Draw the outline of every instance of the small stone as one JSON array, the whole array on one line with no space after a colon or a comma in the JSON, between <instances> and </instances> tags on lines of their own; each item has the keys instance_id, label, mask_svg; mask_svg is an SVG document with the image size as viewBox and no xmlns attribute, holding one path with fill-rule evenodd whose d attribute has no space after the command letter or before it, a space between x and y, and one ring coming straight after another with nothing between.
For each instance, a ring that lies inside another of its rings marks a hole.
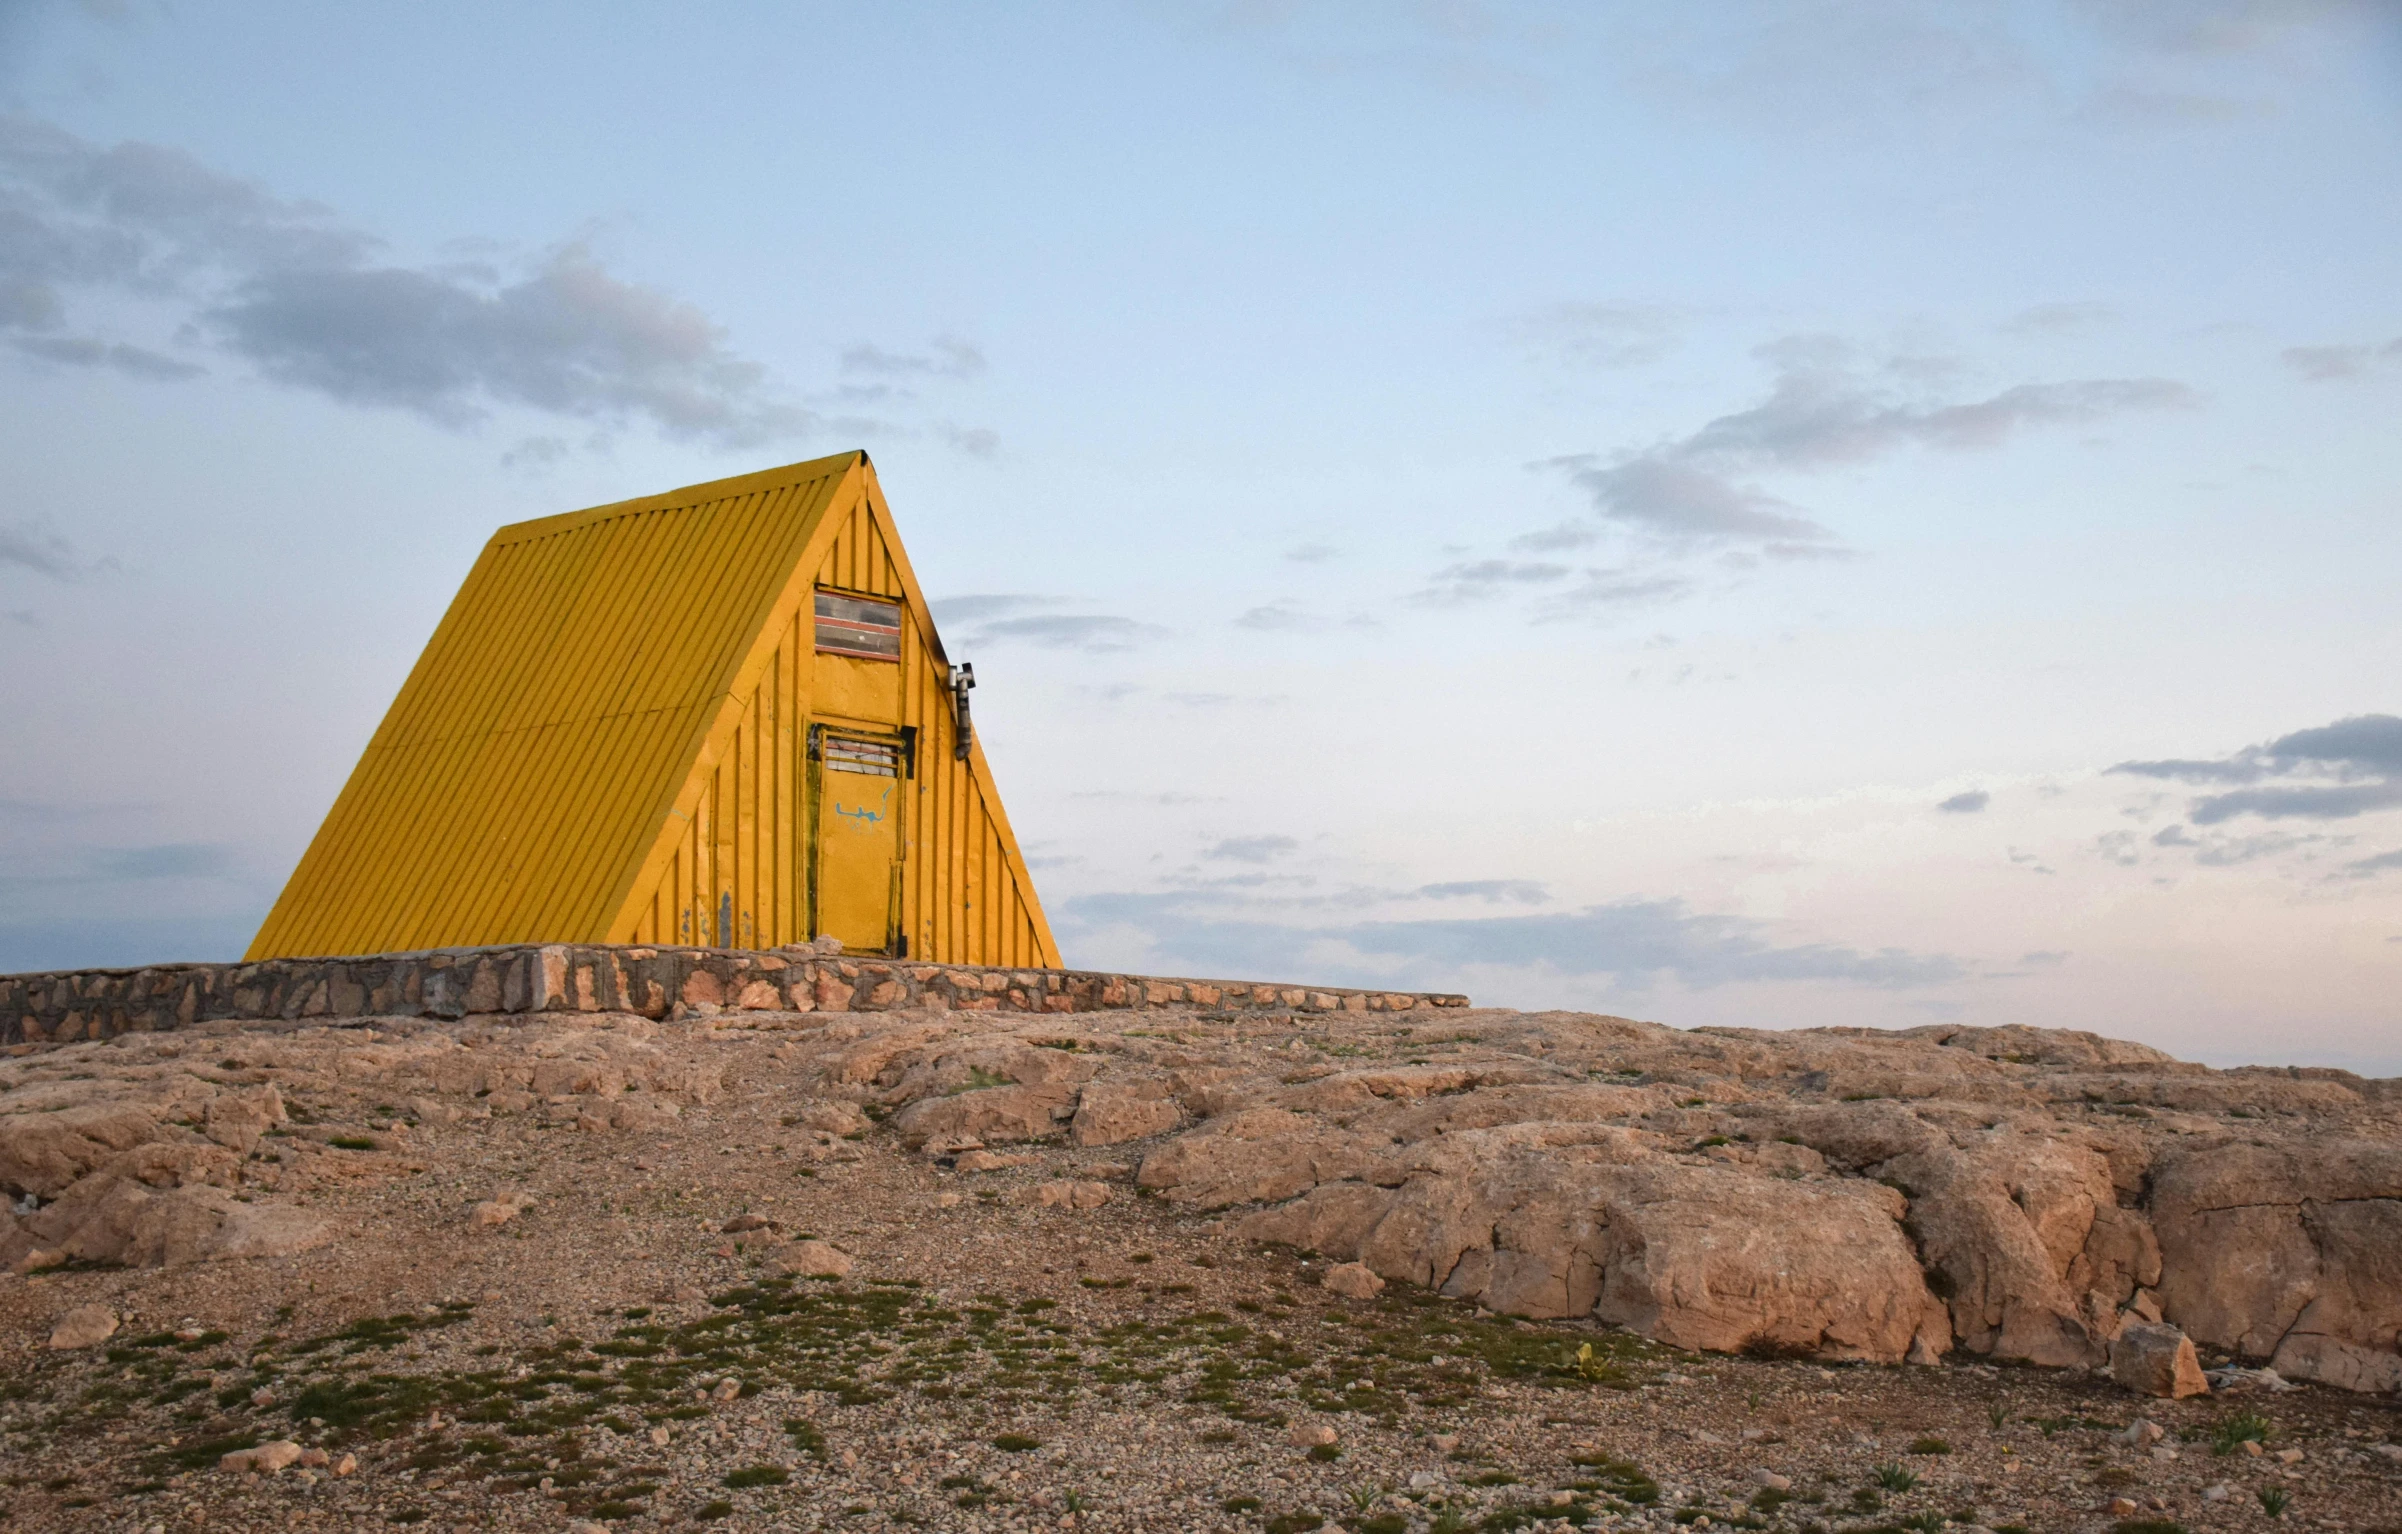
<instances>
[{"instance_id":1,"label":"small stone","mask_svg":"<svg viewBox=\"0 0 2402 1534\"><path fill-rule=\"evenodd\" d=\"M2305 1456L2304 1451L2298 1448L2288 1448L2276 1452L2274 1457L2280 1464L2291 1465L2301 1462Z\"/></svg>"},{"instance_id":2,"label":"small stone","mask_svg":"<svg viewBox=\"0 0 2402 1534\"><path fill-rule=\"evenodd\" d=\"M2204 1501L2213 1503L2227 1501L2233 1492L2227 1483L2219 1482L2202 1489L2201 1496Z\"/></svg>"},{"instance_id":3,"label":"small stone","mask_svg":"<svg viewBox=\"0 0 2402 1534\"><path fill-rule=\"evenodd\" d=\"M959 1207L964 1201L964 1196L955 1192L945 1192L938 1195L935 1200L936 1207L946 1209Z\"/></svg>"},{"instance_id":4,"label":"small stone","mask_svg":"<svg viewBox=\"0 0 2402 1534\"><path fill-rule=\"evenodd\" d=\"M2124 1517L2131 1516L2140 1510L2138 1504L2131 1498L2122 1496L2112 1498L2105 1509L2111 1516Z\"/></svg>"},{"instance_id":5,"label":"small stone","mask_svg":"<svg viewBox=\"0 0 2402 1534\"><path fill-rule=\"evenodd\" d=\"M842 1467L846 1470L856 1469L859 1463L859 1457L855 1449L845 1448L839 1456L839 1461Z\"/></svg>"},{"instance_id":6,"label":"small stone","mask_svg":"<svg viewBox=\"0 0 2402 1534\"><path fill-rule=\"evenodd\" d=\"M661 1425L650 1428L647 1435L650 1443L654 1446L661 1447L668 1445L672 1436L671 1431L667 1426Z\"/></svg>"},{"instance_id":7,"label":"small stone","mask_svg":"<svg viewBox=\"0 0 2402 1534\"><path fill-rule=\"evenodd\" d=\"M73 1350L96 1346L116 1333L120 1324L118 1316L105 1306L88 1304L69 1309L56 1323L48 1341L48 1348L55 1350Z\"/></svg>"},{"instance_id":8,"label":"small stone","mask_svg":"<svg viewBox=\"0 0 2402 1534\"><path fill-rule=\"evenodd\" d=\"M1288 1428L1286 1436L1288 1443L1295 1447L1306 1448L1331 1445L1338 1441L1339 1433L1333 1425L1320 1422L1300 1421Z\"/></svg>"},{"instance_id":9,"label":"small stone","mask_svg":"<svg viewBox=\"0 0 2402 1534\"><path fill-rule=\"evenodd\" d=\"M2150 1451L2150 1457L2156 1461L2163 1462L2170 1462L2178 1459L2178 1450L2163 1444L2152 1447Z\"/></svg>"},{"instance_id":10,"label":"small stone","mask_svg":"<svg viewBox=\"0 0 2402 1534\"><path fill-rule=\"evenodd\" d=\"M1359 1262L1347 1262L1329 1269L1321 1281L1324 1288L1333 1293L1348 1298L1362 1300L1373 1298L1385 1288L1385 1281L1371 1269Z\"/></svg>"},{"instance_id":11,"label":"small stone","mask_svg":"<svg viewBox=\"0 0 2402 1534\"><path fill-rule=\"evenodd\" d=\"M478 1202L470 1207L468 1218L471 1225L479 1229L492 1229L507 1223L519 1213L517 1204L497 1199Z\"/></svg>"},{"instance_id":12,"label":"small stone","mask_svg":"<svg viewBox=\"0 0 2402 1534\"><path fill-rule=\"evenodd\" d=\"M1754 1470L1752 1477L1755 1484L1767 1490L1783 1493L1792 1490L1791 1479L1763 1467Z\"/></svg>"},{"instance_id":13,"label":"small stone","mask_svg":"<svg viewBox=\"0 0 2402 1534\"><path fill-rule=\"evenodd\" d=\"M958 1155L953 1165L958 1172L982 1172L1006 1169L1031 1163L1037 1158L1029 1155L1000 1153L977 1148Z\"/></svg>"},{"instance_id":14,"label":"small stone","mask_svg":"<svg viewBox=\"0 0 2402 1534\"><path fill-rule=\"evenodd\" d=\"M711 1392L711 1398L718 1402L729 1402L739 1398L742 1387L740 1379L729 1377L718 1382Z\"/></svg>"},{"instance_id":15,"label":"small stone","mask_svg":"<svg viewBox=\"0 0 2402 1534\"><path fill-rule=\"evenodd\" d=\"M2242 1452L2251 1457L2261 1457L2266 1451L2262 1444L2255 1440L2245 1439L2242 1443Z\"/></svg>"},{"instance_id":16,"label":"small stone","mask_svg":"<svg viewBox=\"0 0 2402 1534\"><path fill-rule=\"evenodd\" d=\"M1576 1495L1571 1491L1559 1490L1553 1492L1550 1497L1550 1505L1554 1507L1565 1507L1573 1505Z\"/></svg>"},{"instance_id":17,"label":"small stone","mask_svg":"<svg viewBox=\"0 0 2402 1534\"><path fill-rule=\"evenodd\" d=\"M2160 1442L2165 1435L2165 1429L2146 1418L2138 1417L2115 1436L2119 1442L2136 1447L2143 1447Z\"/></svg>"},{"instance_id":18,"label":"small stone","mask_svg":"<svg viewBox=\"0 0 2402 1534\"><path fill-rule=\"evenodd\" d=\"M2191 1340L2177 1327L2147 1323L2129 1323L2110 1345L2110 1367L2113 1378L2126 1388L2154 1396L2173 1399L2209 1393L2210 1387L2202 1372Z\"/></svg>"},{"instance_id":19,"label":"small stone","mask_svg":"<svg viewBox=\"0 0 2402 1534\"><path fill-rule=\"evenodd\" d=\"M250 1404L255 1408L265 1408L273 1406L276 1402L276 1396L271 1389L262 1387L250 1393Z\"/></svg>"},{"instance_id":20,"label":"small stone","mask_svg":"<svg viewBox=\"0 0 2402 1534\"><path fill-rule=\"evenodd\" d=\"M275 1440L247 1449L230 1452L220 1457L220 1468L230 1471L276 1473L298 1462L303 1454L302 1446L289 1440Z\"/></svg>"},{"instance_id":21,"label":"small stone","mask_svg":"<svg viewBox=\"0 0 2402 1534\"><path fill-rule=\"evenodd\" d=\"M338 1477L346 1477L355 1473L359 1467L355 1454L345 1453L332 1464L332 1473Z\"/></svg>"},{"instance_id":22,"label":"small stone","mask_svg":"<svg viewBox=\"0 0 2402 1534\"><path fill-rule=\"evenodd\" d=\"M1449 1454L1457 1450L1461 1440L1458 1435L1448 1434L1437 1434L1429 1440L1438 1453Z\"/></svg>"},{"instance_id":23,"label":"small stone","mask_svg":"<svg viewBox=\"0 0 2402 1534\"><path fill-rule=\"evenodd\" d=\"M330 1467L331 1459L326 1450L318 1447L308 1447L303 1449L297 1462L300 1466L310 1469L321 1469Z\"/></svg>"},{"instance_id":24,"label":"small stone","mask_svg":"<svg viewBox=\"0 0 2402 1534\"><path fill-rule=\"evenodd\" d=\"M789 1276L840 1278L850 1273L855 1265L854 1258L822 1240L808 1239L793 1243L775 1256L771 1263L775 1271Z\"/></svg>"},{"instance_id":25,"label":"small stone","mask_svg":"<svg viewBox=\"0 0 2402 1534\"><path fill-rule=\"evenodd\" d=\"M721 1233L732 1234L774 1228L775 1222L767 1216L752 1212L746 1212L735 1216L725 1222L720 1228Z\"/></svg>"},{"instance_id":26,"label":"small stone","mask_svg":"<svg viewBox=\"0 0 2402 1534\"><path fill-rule=\"evenodd\" d=\"M1412 1491L1424 1491L1433 1489L1444 1484L1446 1477L1438 1471L1419 1471L1411 1474L1408 1484Z\"/></svg>"}]
</instances>

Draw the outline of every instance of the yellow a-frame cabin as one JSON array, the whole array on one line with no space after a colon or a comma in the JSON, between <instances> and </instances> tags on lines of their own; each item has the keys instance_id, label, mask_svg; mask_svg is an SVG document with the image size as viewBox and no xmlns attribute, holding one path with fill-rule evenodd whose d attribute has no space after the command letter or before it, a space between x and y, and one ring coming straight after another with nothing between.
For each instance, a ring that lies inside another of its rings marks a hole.
<instances>
[{"instance_id":1,"label":"yellow a-frame cabin","mask_svg":"<svg viewBox=\"0 0 2402 1534\"><path fill-rule=\"evenodd\" d=\"M832 935L848 950L963 964L1059 967L1060 957L968 717L963 677L949 664L867 455L854 452L499 529L484 549L249 949L247 958L355 955L525 942L588 942L767 948Z\"/></svg>"}]
</instances>

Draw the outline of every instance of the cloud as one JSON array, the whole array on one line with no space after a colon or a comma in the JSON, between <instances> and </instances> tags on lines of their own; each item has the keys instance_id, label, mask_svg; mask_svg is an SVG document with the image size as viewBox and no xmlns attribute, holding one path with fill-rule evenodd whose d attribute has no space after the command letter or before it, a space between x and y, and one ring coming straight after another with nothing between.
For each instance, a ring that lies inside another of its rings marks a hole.
<instances>
[{"instance_id":1,"label":"cloud","mask_svg":"<svg viewBox=\"0 0 2402 1534\"><path fill-rule=\"evenodd\" d=\"M1989 792L1982 790L1969 790L1952 796L1938 803L1936 807L1938 811L1953 814L1976 814L1986 809L1990 803L1991 797Z\"/></svg>"},{"instance_id":2,"label":"cloud","mask_svg":"<svg viewBox=\"0 0 2402 1534\"><path fill-rule=\"evenodd\" d=\"M2388 871L2402 870L2402 849L2397 849L2350 862L2346 867L2346 872L2357 878L2373 877Z\"/></svg>"},{"instance_id":3,"label":"cloud","mask_svg":"<svg viewBox=\"0 0 2402 1534\"><path fill-rule=\"evenodd\" d=\"M1416 606L1448 606L1489 599L1515 587L1544 584L1563 580L1572 573L1570 567L1542 562L1487 560L1456 563L1438 570L1430 577L1430 585L1409 598Z\"/></svg>"},{"instance_id":4,"label":"cloud","mask_svg":"<svg viewBox=\"0 0 2402 1534\"><path fill-rule=\"evenodd\" d=\"M1755 474L1810 471L1870 461L1909 448L1951 451L1991 448L2032 427L2090 424L2128 412L2190 407L2198 398L2185 385L2159 378L2095 379L2017 385L1983 398L1945 403L1911 398L1896 388L1940 377L1952 370L1912 358L1888 359L1882 380L1865 372L1848 344L1825 336L1791 336L1758 349L1778 370L1767 397L1752 407L1715 418L1687 435L1642 450L1564 455L1537 465L1564 473L1603 520L1670 547L1753 546L1774 557L1798 558L1842 553L1841 540L1799 508L1748 480Z\"/></svg>"},{"instance_id":5,"label":"cloud","mask_svg":"<svg viewBox=\"0 0 2402 1534\"><path fill-rule=\"evenodd\" d=\"M1278 600L1248 609L1233 620L1236 627L1261 632L1287 632L1311 630L1322 626L1321 620L1303 610L1295 603L1287 599Z\"/></svg>"},{"instance_id":6,"label":"cloud","mask_svg":"<svg viewBox=\"0 0 2402 1534\"><path fill-rule=\"evenodd\" d=\"M928 602L939 625L959 631L955 636L964 645L1022 642L1046 648L1108 653L1128 650L1165 635L1166 630L1117 616L1043 613L1035 610L1069 605L1067 598L1027 593L965 594Z\"/></svg>"},{"instance_id":7,"label":"cloud","mask_svg":"<svg viewBox=\"0 0 2402 1534\"><path fill-rule=\"evenodd\" d=\"M948 422L938 424L935 429L936 435L956 450L972 457L990 459L997 457L1000 452L1000 439L997 432L988 428L964 428Z\"/></svg>"},{"instance_id":8,"label":"cloud","mask_svg":"<svg viewBox=\"0 0 2402 1534\"><path fill-rule=\"evenodd\" d=\"M1327 983L1459 983L1476 970L1497 966L1564 977L1607 979L1626 989L1640 989L1666 978L1696 989L1732 984L1815 982L1891 990L1946 984L1968 977L1967 967L1955 957L1892 948L1863 950L1832 943L1782 941L1774 926L1750 918L1692 913L1680 900L1630 900L1567 913L1371 922L1319 927L1215 917L1207 909L1218 896L1197 892L1098 894L1071 898L1061 913L1082 930L1122 926L1140 932L1151 948L1150 961L1190 973L1298 974Z\"/></svg>"},{"instance_id":9,"label":"cloud","mask_svg":"<svg viewBox=\"0 0 2402 1534\"><path fill-rule=\"evenodd\" d=\"M1272 834L1223 839L1201 854L1205 859L1263 864L1296 851L1300 844L1292 837Z\"/></svg>"},{"instance_id":10,"label":"cloud","mask_svg":"<svg viewBox=\"0 0 2402 1534\"><path fill-rule=\"evenodd\" d=\"M1453 899L1476 899L1487 903L1544 904L1551 898L1546 887L1538 881L1518 879L1489 879L1438 883L1420 886L1414 893L1419 898L1442 900Z\"/></svg>"},{"instance_id":11,"label":"cloud","mask_svg":"<svg viewBox=\"0 0 2402 1534\"><path fill-rule=\"evenodd\" d=\"M73 580L83 571L71 546L64 538L39 521L26 520L13 523L0 523L0 566L14 566L62 580Z\"/></svg>"},{"instance_id":12,"label":"cloud","mask_svg":"<svg viewBox=\"0 0 2402 1534\"><path fill-rule=\"evenodd\" d=\"M2402 804L2402 781L2319 787L2272 787L2241 789L2199 800L2190 808L2190 817L2196 825L2217 824L2244 814L2268 818L2344 819Z\"/></svg>"},{"instance_id":13,"label":"cloud","mask_svg":"<svg viewBox=\"0 0 2402 1534\"><path fill-rule=\"evenodd\" d=\"M2219 824L2242 816L2325 820L2346 819L2402 805L2402 716L2364 714L2293 732L2222 758L2133 760L2111 766L2109 773L2216 786L2224 790L2193 800L2187 811L2196 826ZM2168 841L2166 831L2154 840L2159 845L2190 844ZM2334 780L2297 783L2295 779Z\"/></svg>"},{"instance_id":14,"label":"cloud","mask_svg":"<svg viewBox=\"0 0 2402 1534\"><path fill-rule=\"evenodd\" d=\"M2282 360L2304 379L2317 382L2347 380L2365 375L2376 362L2402 360L2402 337L2379 345L2363 344L2298 346L2285 349L2280 355Z\"/></svg>"},{"instance_id":15,"label":"cloud","mask_svg":"<svg viewBox=\"0 0 2402 1534\"><path fill-rule=\"evenodd\" d=\"M1679 337L1682 319L1675 311L1655 307L1561 302L1512 320L1509 328L1520 341L1569 363L1612 369L1641 366L1663 358Z\"/></svg>"},{"instance_id":16,"label":"cloud","mask_svg":"<svg viewBox=\"0 0 2402 1534\"><path fill-rule=\"evenodd\" d=\"M1651 605L1680 599L1694 589L1691 580L1667 574L1640 574L1622 570L1589 569L1577 585L1547 598L1542 616L1546 621L1613 616L1619 609Z\"/></svg>"},{"instance_id":17,"label":"cloud","mask_svg":"<svg viewBox=\"0 0 2402 1534\"><path fill-rule=\"evenodd\" d=\"M404 410L449 428L471 427L504 406L612 425L639 423L671 436L733 447L805 435L829 423L776 395L762 366L729 350L724 330L688 301L609 272L583 242L559 246L512 276L481 264L411 265L388 260L381 241L313 202L283 200L171 148L132 142L100 147L44 122L0 117L0 329L15 350L57 365L96 367L165 382L203 374L200 363L69 327L76 295L142 299L181 312L174 344L238 357L272 380L353 405ZM853 349L863 368L924 368L957 377L983 366L972 346L944 339L924 358Z\"/></svg>"},{"instance_id":18,"label":"cloud","mask_svg":"<svg viewBox=\"0 0 2402 1534\"><path fill-rule=\"evenodd\" d=\"M839 367L846 374L882 377L930 377L965 379L982 375L988 364L979 346L955 337L937 337L925 353L898 353L867 343L855 344L842 352Z\"/></svg>"},{"instance_id":19,"label":"cloud","mask_svg":"<svg viewBox=\"0 0 2402 1534\"><path fill-rule=\"evenodd\" d=\"M86 337L54 336L24 336L11 339L10 345L19 352L51 362L74 366L105 367L140 379L176 381L203 376L207 368L122 342L108 343Z\"/></svg>"},{"instance_id":20,"label":"cloud","mask_svg":"<svg viewBox=\"0 0 2402 1534\"><path fill-rule=\"evenodd\" d=\"M667 434L739 446L803 434L818 422L809 411L760 396L765 370L726 351L722 331L695 307L658 290L612 277L579 245L557 250L521 281L495 285L468 275L393 267L269 271L242 281L228 300L201 313L200 325L271 378L351 403L405 408L446 426L468 426L486 417L488 403L519 405L561 415L616 422L644 418Z\"/></svg>"},{"instance_id":21,"label":"cloud","mask_svg":"<svg viewBox=\"0 0 2402 1534\"><path fill-rule=\"evenodd\" d=\"M94 873L106 880L136 880L215 878L231 873L234 861L228 848L211 844L176 843L118 849L102 849L91 854Z\"/></svg>"},{"instance_id":22,"label":"cloud","mask_svg":"<svg viewBox=\"0 0 2402 1534\"><path fill-rule=\"evenodd\" d=\"M2021 311L1999 326L2006 333L2025 335L2058 335L2080 333L2102 326L2116 318L2116 310L2108 304L2089 301L2068 301L2037 305Z\"/></svg>"},{"instance_id":23,"label":"cloud","mask_svg":"<svg viewBox=\"0 0 2402 1534\"><path fill-rule=\"evenodd\" d=\"M1290 561L1301 563L1322 563L1337 557L1342 551L1336 547L1325 543L1309 542L1294 546L1286 550L1282 557Z\"/></svg>"},{"instance_id":24,"label":"cloud","mask_svg":"<svg viewBox=\"0 0 2402 1534\"><path fill-rule=\"evenodd\" d=\"M1133 649L1168 633L1162 628L1121 617L1102 615L1035 615L1000 619L981 624L962 638L967 645L1021 642L1044 648L1115 654Z\"/></svg>"},{"instance_id":25,"label":"cloud","mask_svg":"<svg viewBox=\"0 0 2402 1534\"><path fill-rule=\"evenodd\" d=\"M1052 596L1014 593L1010 594L972 594L931 600L928 605L937 622L969 625L1042 607L1063 605L1066 599Z\"/></svg>"},{"instance_id":26,"label":"cloud","mask_svg":"<svg viewBox=\"0 0 2402 1534\"><path fill-rule=\"evenodd\" d=\"M1588 526L1570 522L1516 536L1509 541L1509 547L1514 550L1531 553L1559 553L1590 546L1600 540L1600 532Z\"/></svg>"}]
</instances>

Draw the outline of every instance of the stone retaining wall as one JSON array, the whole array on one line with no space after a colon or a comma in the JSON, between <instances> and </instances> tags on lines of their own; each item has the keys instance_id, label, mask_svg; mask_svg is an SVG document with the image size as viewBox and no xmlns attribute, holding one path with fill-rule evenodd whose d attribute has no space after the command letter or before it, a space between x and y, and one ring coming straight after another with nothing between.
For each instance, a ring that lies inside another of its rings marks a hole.
<instances>
[{"instance_id":1,"label":"stone retaining wall","mask_svg":"<svg viewBox=\"0 0 2402 1534\"><path fill-rule=\"evenodd\" d=\"M213 1021L328 1021L371 1016L433 1016L623 1010L652 1017L707 1015L723 1010L1005 1010L1067 1013L1145 1007L1264 1013L1392 1012L1469 1005L1466 996L1176 979L1065 970L989 969L817 954L807 949L769 952L597 945L516 945L349 958L296 959L0 976L0 1046L61 1043L138 1031L167 1031Z\"/></svg>"}]
</instances>

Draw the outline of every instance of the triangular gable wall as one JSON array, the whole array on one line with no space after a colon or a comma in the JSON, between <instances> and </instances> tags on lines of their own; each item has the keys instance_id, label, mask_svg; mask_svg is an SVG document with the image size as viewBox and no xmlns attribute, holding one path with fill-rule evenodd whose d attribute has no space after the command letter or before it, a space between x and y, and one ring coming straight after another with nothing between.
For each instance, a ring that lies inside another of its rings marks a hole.
<instances>
[{"instance_id":1,"label":"triangular gable wall","mask_svg":"<svg viewBox=\"0 0 2402 1534\"><path fill-rule=\"evenodd\" d=\"M900 923L910 955L939 962L1056 967L1060 957L978 741L958 760L946 655L871 466L864 458L835 495L788 589L770 614L648 857L635 871L606 941L719 945L720 911L731 917L730 947L767 947L808 938L807 727L812 720L912 728L918 737L904 828ZM885 599L903 608L901 659L891 712L854 707L824 693L814 642L813 598L820 589Z\"/></svg>"},{"instance_id":2,"label":"triangular gable wall","mask_svg":"<svg viewBox=\"0 0 2402 1534\"><path fill-rule=\"evenodd\" d=\"M252 946L248 957L369 953L518 941L621 941L769 946L808 938L807 812L801 763L817 691L811 601L819 584L896 600L907 615L894 720L920 732L902 865L902 923L911 956L942 962L1056 966L1061 961L979 748L954 760L944 655L866 455L854 453L505 528L487 545ZM727 907L742 913L729 938L712 917Z\"/></svg>"}]
</instances>

